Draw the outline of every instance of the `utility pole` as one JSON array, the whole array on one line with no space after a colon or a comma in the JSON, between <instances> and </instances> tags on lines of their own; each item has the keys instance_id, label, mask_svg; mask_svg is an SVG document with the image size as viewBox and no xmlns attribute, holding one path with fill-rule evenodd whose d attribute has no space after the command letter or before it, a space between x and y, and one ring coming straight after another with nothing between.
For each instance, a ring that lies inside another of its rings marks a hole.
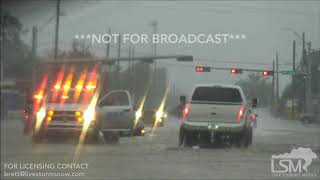
<instances>
[{"instance_id":1,"label":"utility pole","mask_svg":"<svg viewBox=\"0 0 320 180\"><path fill-rule=\"evenodd\" d=\"M153 34L157 34L157 29L158 23L156 20L152 22L151 25L153 28ZM156 56L157 52L157 44L153 42L153 55Z\"/></svg>"},{"instance_id":2,"label":"utility pole","mask_svg":"<svg viewBox=\"0 0 320 180\"><path fill-rule=\"evenodd\" d=\"M303 70L306 74L307 70L307 63L305 58L306 54L305 45L305 34L303 31L302 36L302 58L303 66ZM307 107L306 109L307 103L306 101L307 97L307 93L306 78L307 78L305 75L303 83L304 87L304 91L303 104L303 112L306 113L307 111Z\"/></svg>"},{"instance_id":3,"label":"utility pole","mask_svg":"<svg viewBox=\"0 0 320 180\"><path fill-rule=\"evenodd\" d=\"M118 50L117 48L118 52L117 57L120 58L121 54L121 35L119 35L118 40ZM119 69L120 63L119 59L118 61L117 59L117 69Z\"/></svg>"},{"instance_id":4,"label":"utility pole","mask_svg":"<svg viewBox=\"0 0 320 180\"><path fill-rule=\"evenodd\" d=\"M312 82L312 65L311 48L311 42L309 42L308 45L308 55L306 59L307 63L307 82L306 86L307 86L306 97L306 101L307 107L306 105L307 110L307 113L312 113L312 88L311 90Z\"/></svg>"},{"instance_id":5,"label":"utility pole","mask_svg":"<svg viewBox=\"0 0 320 180\"><path fill-rule=\"evenodd\" d=\"M32 60L34 61L36 57L37 43L37 33L38 31L36 26L33 26L32 31Z\"/></svg>"},{"instance_id":6,"label":"utility pole","mask_svg":"<svg viewBox=\"0 0 320 180\"><path fill-rule=\"evenodd\" d=\"M276 75L277 73L276 79L277 77L276 81L277 85L276 86L276 97L277 107L279 104L279 66L278 51L276 54Z\"/></svg>"},{"instance_id":7,"label":"utility pole","mask_svg":"<svg viewBox=\"0 0 320 180\"><path fill-rule=\"evenodd\" d=\"M1 17L0 21L1 19L0 23L1 21L0 25L1 23L0 34L0 59L1 75L1 81L5 80L4 79L4 64L3 60L4 62L3 55L3 42L5 37L4 36L3 30L4 28L3 29L4 17L4 1L1 1L0 4L1 2L0 8L1 12L0 15Z\"/></svg>"},{"instance_id":8,"label":"utility pole","mask_svg":"<svg viewBox=\"0 0 320 180\"><path fill-rule=\"evenodd\" d=\"M154 64L153 79L153 84L152 82L153 86L152 86L156 91L157 87L158 81L157 77L158 79L157 72L158 74L157 69L157 63L155 60ZM158 22L155 20L151 22L151 26L153 27L153 33L154 35L158 32L157 31ZM157 52L157 44L153 42L153 56L156 56Z\"/></svg>"},{"instance_id":9,"label":"utility pole","mask_svg":"<svg viewBox=\"0 0 320 180\"><path fill-rule=\"evenodd\" d=\"M129 60L128 63L128 76L132 75L131 74L131 60ZM129 44L128 57L131 58L132 56L132 48L131 44Z\"/></svg>"},{"instance_id":10,"label":"utility pole","mask_svg":"<svg viewBox=\"0 0 320 180\"><path fill-rule=\"evenodd\" d=\"M121 61L117 60L116 65L116 80L117 88L119 87L120 75L120 62ZM121 35L119 35L118 40L118 52L117 57L120 58L121 54Z\"/></svg>"},{"instance_id":11,"label":"utility pole","mask_svg":"<svg viewBox=\"0 0 320 180\"><path fill-rule=\"evenodd\" d=\"M31 58L33 66L33 69L36 69L37 68L35 63L37 51L37 35L38 31L36 26L33 26L32 31L32 52L31 56L32 56ZM31 86L32 84L32 90L34 90L36 85L36 80L35 82L36 76L36 72L38 71L32 71L32 81L33 79Z\"/></svg>"},{"instance_id":12,"label":"utility pole","mask_svg":"<svg viewBox=\"0 0 320 180\"><path fill-rule=\"evenodd\" d=\"M272 99L271 101L272 111L274 107L275 97L275 78L273 74L272 79ZM272 67L272 71L275 72L275 62L273 59Z\"/></svg>"},{"instance_id":13,"label":"utility pole","mask_svg":"<svg viewBox=\"0 0 320 180\"><path fill-rule=\"evenodd\" d=\"M111 67L109 64L108 67L104 70L103 74L104 80L103 88L104 92L102 93L108 93L108 91L112 88L111 79L112 79L111 76L112 72L111 74ZM108 42L106 45L106 52L105 57L107 61L109 60L110 52L110 44L109 40L110 41L109 37L108 36L108 40L109 44ZM108 32L109 36L111 34L111 30L109 27Z\"/></svg>"},{"instance_id":14,"label":"utility pole","mask_svg":"<svg viewBox=\"0 0 320 180\"><path fill-rule=\"evenodd\" d=\"M107 42L106 49L106 59L108 59L110 55L110 43L108 43ZM108 32L108 34L111 35L111 30L109 27ZM109 39L108 39L108 42L111 40ZM109 38L109 37L108 36L108 38Z\"/></svg>"},{"instance_id":15,"label":"utility pole","mask_svg":"<svg viewBox=\"0 0 320 180\"><path fill-rule=\"evenodd\" d=\"M127 68L128 78L130 78L130 77L131 71L130 73L131 69L131 61L133 60L128 60L128 67ZM132 50L131 44L129 44L128 54L128 58L131 58Z\"/></svg>"},{"instance_id":16,"label":"utility pole","mask_svg":"<svg viewBox=\"0 0 320 180\"><path fill-rule=\"evenodd\" d=\"M59 35L59 31L60 15L60 4L61 0L57 0L56 15L56 19L55 34L55 39L54 54L54 59L57 60L58 56L58 51Z\"/></svg>"},{"instance_id":17,"label":"utility pole","mask_svg":"<svg viewBox=\"0 0 320 180\"><path fill-rule=\"evenodd\" d=\"M131 93L131 80L132 82L131 77L132 79L131 74L131 64L132 60L130 60L128 61L127 74L127 79L128 89ZM131 58L132 52L131 44L129 44L128 57Z\"/></svg>"},{"instance_id":18,"label":"utility pole","mask_svg":"<svg viewBox=\"0 0 320 180\"><path fill-rule=\"evenodd\" d=\"M296 51L295 53L296 49L296 42L294 39L293 44L293 55L292 59L293 57L292 61L293 59L292 69L293 73L292 78L292 110L291 115L292 113L292 119L295 119L295 100L296 96L295 93L296 95L295 91L296 93L295 87L296 89L295 84L295 78L296 74L295 71L296 73L295 66L295 57Z\"/></svg>"},{"instance_id":19,"label":"utility pole","mask_svg":"<svg viewBox=\"0 0 320 180\"><path fill-rule=\"evenodd\" d=\"M132 92L135 92L135 86L132 86L131 80L133 82L135 81L134 74L135 74L134 69L135 71L134 65L134 61L130 61L130 89ZM132 46L131 53L131 58L134 58L135 54L134 55L135 51L135 46ZM132 73L133 75L132 77L131 75Z\"/></svg>"}]
</instances>

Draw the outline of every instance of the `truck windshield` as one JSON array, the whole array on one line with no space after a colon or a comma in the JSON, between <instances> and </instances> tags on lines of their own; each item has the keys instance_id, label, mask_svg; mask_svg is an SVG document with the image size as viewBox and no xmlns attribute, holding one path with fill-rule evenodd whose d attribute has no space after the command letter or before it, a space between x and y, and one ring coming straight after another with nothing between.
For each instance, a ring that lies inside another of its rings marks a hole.
<instances>
[{"instance_id":1,"label":"truck windshield","mask_svg":"<svg viewBox=\"0 0 320 180\"><path fill-rule=\"evenodd\" d=\"M100 106L128 106L129 104L129 99L127 94L123 92L114 92L112 93L107 96L101 101Z\"/></svg>"},{"instance_id":2,"label":"truck windshield","mask_svg":"<svg viewBox=\"0 0 320 180\"><path fill-rule=\"evenodd\" d=\"M214 87L197 87L192 97L192 101L203 101L222 102L241 103L242 101L241 95L238 89L234 88Z\"/></svg>"}]
</instances>

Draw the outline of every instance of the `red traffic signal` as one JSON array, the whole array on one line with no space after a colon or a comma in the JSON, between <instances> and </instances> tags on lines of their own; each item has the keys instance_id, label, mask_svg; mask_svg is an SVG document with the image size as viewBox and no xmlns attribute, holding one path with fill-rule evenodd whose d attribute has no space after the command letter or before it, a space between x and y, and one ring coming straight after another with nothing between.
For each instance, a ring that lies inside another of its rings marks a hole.
<instances>
[{"instance_id":1,"label":"red traffic signal","mask_svg":"<svg viewBox=\"0 0 320 180\"><path fill-rule=\"evenodd\" d=\"M274 73L274 71L265 70L262 72L262 76L272 76Z\"/></svg>"},{"instance_id":2,"label":"red traffic signal","mask_svg":"<svg viewBox=\"0 0 320 180\"><path fill-rule=\"evenodd\" d=\"M210 67L206 66L196 66L196 72L210 72Z\"/></svg>"},{"instance_id":3,"label":"red traffic signal","mask_svg":"<svg viewBox=\"0 0 320 180\"><path fill-rule=\"evenodd\" d=\"M239 74L240 74L244 71L241 69L232 68L230 71L230 72L232 75Z\"/></svg>"}]
</instances>

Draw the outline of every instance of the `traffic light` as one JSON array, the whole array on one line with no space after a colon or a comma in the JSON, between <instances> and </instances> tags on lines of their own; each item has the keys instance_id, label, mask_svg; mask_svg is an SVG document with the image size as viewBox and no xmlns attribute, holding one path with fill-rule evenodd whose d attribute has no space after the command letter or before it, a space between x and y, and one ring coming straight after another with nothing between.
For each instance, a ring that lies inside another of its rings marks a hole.
<instances>
[{"instance_id":1,"label":"traffic light","mask_svg":"<svg viewBox=\"0 0 320 180\"><path fill-rule=\"evenodd\" d=\"M241 69L232 68L230 71L230 72L232 75L239 74L240 74L244 71Z\"/></svg>"},{"instance_id":2,"label":"traffic light","mask_svg":"<svg viewBox=\"0 0 320 180\"><path fill-rule=\"evenodd\" d=\"M273 76L274 75L274 71L265 70L262 72L262 76Z\"/></svg>"},{"instance_id":3,"label":"traffic light","mask_svg":"<svg viewBox=\"0 0 320 180\"><path fill-rule=\"evenodd\" d=\"M196 66L196 72L210 72L210 67L208 66Z\"/></svg>"}]
</instances>

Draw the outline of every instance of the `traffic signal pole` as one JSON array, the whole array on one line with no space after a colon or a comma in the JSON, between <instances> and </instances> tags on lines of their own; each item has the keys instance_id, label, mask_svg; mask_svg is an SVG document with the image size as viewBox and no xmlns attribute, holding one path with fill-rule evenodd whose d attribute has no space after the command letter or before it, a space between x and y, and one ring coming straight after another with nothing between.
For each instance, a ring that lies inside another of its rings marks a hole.
<instances>
[{"instance_id":1,"label":"traffic signal pole","mask_svg":"<svg viewBox=\"0 0 320 180\"><path fill-rule=\"evenodd\" d=\"M293 59L292 69L293 73L292 78L292 109L291 116L292 114L292 119L295 119L295 104L296 92L295 87L296 89L295 84L295 64L296 44L295 39L293 42L293 55L292 59L293 57L292 61Z\"/></svg>"},{"instance_id":2,"label":"traffic signal pole","mask_svg":"<svg viewBox=\"0 0 320 180\"><path fill-rule=\"evenodd\" d=\"M276 53L276 84L277 82L276 87L276 101L278 107L279 104L279 64L278 53Z\"/></svg>"},{"instance_id":3,"label":"traffic signal pole","mask_svg":"<svg viewBox=\"0 0 320 180\"><path fill-rule=\"evenodd\" d=\"M275 92L275 79L273 75L272 77L272 102L271 103L273 109L274 106ZM273 59L272 68L273 72L275 69L275 62Z\"/></svg>"}]
</instances>

